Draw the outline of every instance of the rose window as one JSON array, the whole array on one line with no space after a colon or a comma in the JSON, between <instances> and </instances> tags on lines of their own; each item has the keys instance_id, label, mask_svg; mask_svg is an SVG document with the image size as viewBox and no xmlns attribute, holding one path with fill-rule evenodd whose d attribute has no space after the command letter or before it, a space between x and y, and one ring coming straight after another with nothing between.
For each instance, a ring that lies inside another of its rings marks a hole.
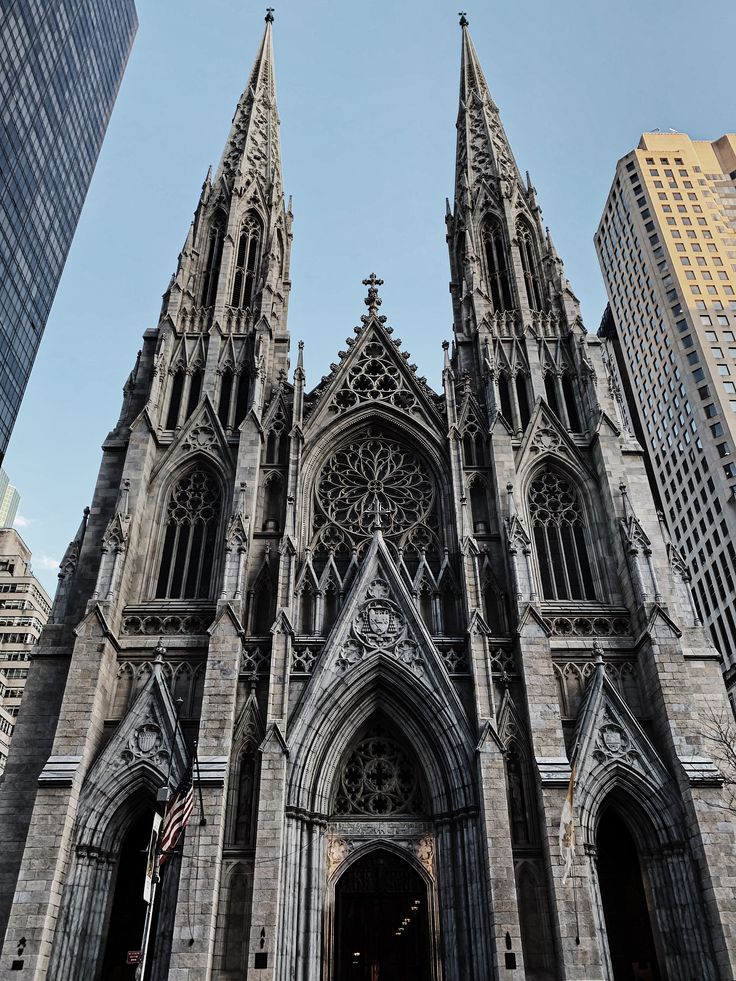
<instances>
[{"instance_id":1,"label":"rose window","mask_svg":"<svg viewBox=\"0 0 736 981\"><path fill-rule=\"evenodd\" d=\"M425 809L416 765L397 742L387 736L382 727L376 726L355 747L342 770L335 807L336 813L375 816L423 813Z\"/></svg>"},{"instance_id":2,"label":"rose window","mask_svg":"<svg viewBox=\"0 0 736 981\"><path fill-rule=\"evenodd\" d=\"M432 509L434 495L432 483L423 465L415 455L396 441L370 434L365 434L334 454L323 466L317 482L317 499L320 509L328 520L352 535L367 538L378 517L385 536L399 536L427 519Z\"/></svg>"}]
</instances>

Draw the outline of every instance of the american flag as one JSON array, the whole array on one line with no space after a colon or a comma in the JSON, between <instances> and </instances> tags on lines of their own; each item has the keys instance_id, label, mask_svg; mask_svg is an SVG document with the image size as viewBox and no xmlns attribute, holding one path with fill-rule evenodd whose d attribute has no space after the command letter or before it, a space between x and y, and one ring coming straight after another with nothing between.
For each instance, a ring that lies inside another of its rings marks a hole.
<instances>
[{"instance_id":1,"label":"american flag","mask_svg":"<svg viewBox=\"0 0 736 981\"><path fill-rule=\"evenodd\" d=\"M164 863L173 849L181 833L187 825L193 811L194 801L192 770L191 760L182 780L168 802L165 809L159 842L160 855L159 860L159 868Z\"/></svg>"}]
</instances>

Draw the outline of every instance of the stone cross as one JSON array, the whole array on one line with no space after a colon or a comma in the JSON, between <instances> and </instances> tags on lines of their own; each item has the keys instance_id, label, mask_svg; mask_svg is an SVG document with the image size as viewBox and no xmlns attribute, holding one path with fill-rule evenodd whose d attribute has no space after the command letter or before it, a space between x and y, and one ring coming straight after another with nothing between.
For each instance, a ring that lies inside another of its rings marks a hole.
<instances>
[{"instance_id":1,"label":"stone cross","mask_svg":"<svg viewBox=\"0 0 736 981\"><path fill-rule=\"evenodd\" d=\"M383 513L383 509L377 494L374 497L373 507L365 511L366 516L373 516L374 520L371 529L373 531L380 530L382 527L381 514Z\"/></svg>"},{"instance_id":2,"label":"stone cross","mask_svg":"<svg viewBox=\"0 0 736 981\"><path fill-rule=\"evenodd\" d=\"M384 281L377 277L375 273L371 273L370 276L362 281L364 285L368 287L368 295L364 301L369 311L369 315L375 315L382 301L378 294L378 287L383 285Z\"/></svg>"}]
</instances>

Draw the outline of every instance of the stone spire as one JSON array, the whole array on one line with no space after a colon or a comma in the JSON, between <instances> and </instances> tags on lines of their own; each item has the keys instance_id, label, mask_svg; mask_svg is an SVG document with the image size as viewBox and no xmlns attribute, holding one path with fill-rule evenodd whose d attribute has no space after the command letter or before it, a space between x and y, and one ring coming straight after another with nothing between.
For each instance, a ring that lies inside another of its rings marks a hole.
<instances>
[{"instance_id":1,"label":"stone spire","mask_svg":"<svg viewBox=\"0 0 736 981\"><path fill-rule=\"evenodd\" d=\"M267 194L270 189L277 195L282 189L279 119L277 106L272 36L273 12L269 7L262 41L247 85L236 108L230 132L215 179L215 187L224 176L231 190L248 187L253 181L259 181Z\"/></svg>"},{"instance_id":2,"label":"stone spire","mask_svg":"<svg viewBox=\"0 0 736 981\"><path fill-rule=\"evenodd\" d=\"M521 176L514 159L500 116L498 108L493 100L469 31L469 23L465 15L461 15L462 49L459 114L457 124L458 133L456 167L455 199L457 203L462 201L468 187L473 188L482 180L493 178L500 181L505 196L510 196L513 185L517 183L523 187Z\"/></svg>"}]
</instances>

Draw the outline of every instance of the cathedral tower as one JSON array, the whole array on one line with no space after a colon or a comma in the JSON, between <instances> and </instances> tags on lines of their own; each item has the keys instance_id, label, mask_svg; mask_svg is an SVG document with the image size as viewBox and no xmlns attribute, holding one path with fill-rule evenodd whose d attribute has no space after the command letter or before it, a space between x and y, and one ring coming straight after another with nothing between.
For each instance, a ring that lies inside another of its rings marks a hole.
<instances>
[{"instance_id":1,"label":"cathedral tower","mask_svg":"<svg viewBox=\"0 0 736 981\"><path fill-rule=\"evenodd\" d=\"M0 799L6 848L0 856L0 913L7 924L0 979L21 968L36 980L120 978L125 955L139 946L143 924L142 853L162 786L178 786L195 742L205 824L193 817L180 850L164 864L153 921L150 978L286 981L614 979L635 960L660 979L727 979L735 974L734 895L724 871L733 860L733 835L723 829L722 780L703 739L703 721L726 705L718 661L695 616L682 559L660 531L638 446L617 409L598 340L587 335L528 178L521 179L463 16L455 196L447 215L455 338L444 350L443 392L431 391L381 312L380 278L366 277L366 312L326 377L307 390L300 344L291 381L287 328L291 215L283 199L270 12L260 49L215 177L208 175L156 328L147 330L116 427L107 438L94 500L65 556L52 618L33 664ZM572 821L562 842L558 828L572 787Z\"/></svg>"}]
</instances>

